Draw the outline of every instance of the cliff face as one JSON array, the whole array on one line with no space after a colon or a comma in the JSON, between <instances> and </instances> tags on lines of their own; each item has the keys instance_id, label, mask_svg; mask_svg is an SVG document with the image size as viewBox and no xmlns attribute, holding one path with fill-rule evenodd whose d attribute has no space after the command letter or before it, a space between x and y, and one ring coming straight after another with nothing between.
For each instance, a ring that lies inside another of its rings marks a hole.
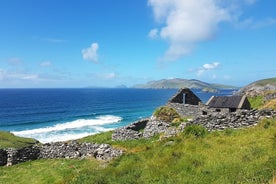
<instances>
[{"instance_id":1,"label":"cliff face","mask_svg":"<svg viewBox=\"0 0 276 184\"><path fill-rule=\"evenodd\" d=\"M275 91L276 89L276 78L268 78L270 79L265 79L254 82L240 89L237 93L237 94L241 95L252 96L250 97L254 96L263 95L269 91Z\"/></svg>"}]
</instances>

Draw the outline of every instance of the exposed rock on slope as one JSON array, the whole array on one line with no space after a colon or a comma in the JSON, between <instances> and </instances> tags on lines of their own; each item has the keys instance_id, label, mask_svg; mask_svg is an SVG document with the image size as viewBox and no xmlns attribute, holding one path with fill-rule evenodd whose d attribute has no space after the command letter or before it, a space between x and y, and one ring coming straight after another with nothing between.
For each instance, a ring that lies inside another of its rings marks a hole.
<instances>
[{"instance_id":1,"label":"exposed rock on slope","mask_svg":"<svg viewBox=\"0 0 276 184\"><path fill-rule=\"evenodd\" d=\"M270 79L265 79L254 82L240 89L238 92L239 95L254 96L263 95L267 92L276 90L276 78L268 78Z\"/></svg>"}]
</instances>

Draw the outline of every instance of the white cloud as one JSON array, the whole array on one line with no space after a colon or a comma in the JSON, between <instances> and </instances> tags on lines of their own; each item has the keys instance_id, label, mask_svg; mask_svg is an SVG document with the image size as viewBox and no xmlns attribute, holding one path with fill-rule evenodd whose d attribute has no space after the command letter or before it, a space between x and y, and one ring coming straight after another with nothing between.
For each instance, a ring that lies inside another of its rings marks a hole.
<instances>
[{"instance_id":1,"label":"white cloud","mask_svg":"<svg viewBox=\"0 0 276 184\"><path fill-rule=\"evenodd\" d=\"M43 67L48 67L52 66L52 63L49 61L44 61L40 63L40 66Z\"/></svg>"},{"instance_id":2,"label":"white cloud","mask_svg":"<svg viewBox=\"0 0 276 184\"><path fill-rule=\"evenodd\" d=\"M213 70L217 68L220 64L219 62L214 62L212 63L207 63L203 65L202 64L202 68L201 66L197 71L197 75L200 76L204 73L209 70ZM215 76L214 74L213 76Z\"/></svg>"},{"instance_id":3,"label":"white cloud","mask_svg":"<svg viewBox=\"0 0 276 184\"><path fill-rule=\"evenodd\" d=\"M36 74L20 72L11 72L0 68L0 80L4 81L5 80L13 81L14 80L39 80L39 76Z\"/></svg>"},{"instance_id":4,"label":"white cloud","mask_svg":"<svg viewBox=\"0 0 276 184\"><path fill-rule=\"evenodd\" d=\"M91 77L98 80L109 80L116 79L118 76L119 75L114 72L110 72L108 73L91 73L90 72L89 77Z\"/></svg>"},{"instance_id":5,"label":"white cloud","mask_svg":"<svg viewBox=\"0 0 276 184\"><path fill-rule=\"evenodd\" d=\"M150 30L150 32L148 34L149 37L152 38L157 38L158 36L158 29L155 28L155 29Z\"/></svg>"},{"instance_id":6,"label":"white cloud","mask_svg":"<svg viewBox=\"0 0 276 184\"><path fill-rule=\"evenodd\" d=\"M253 29L276 25L276 18L269 18L261 20L255 20L254 17L243 17L243 9L249 6L256 4L258 0L148 0L148 4L152 9L155 20L160 26L151 30L148 35L152 38L160 37L162 39L168 42L169 46L161 60L170 61L176 60L185 55L191 53L195 46L199 43L213 38L219 29L219 25L224 22L230 23L238 28L251 28Z\"/></svg>"},{"instance_id":7,"label":"white cloud","mask_svg":"<svg viewBox=\"0 0 276 184\"><path fill-rule=\"evenodd\" d=\"M164 56L164 60L173 60L177 59L183 55L190 53L195 44L202 41L207 40L213 37L215 33L218 28L219 23L230 20L231 16L227 9L219 6L220 5L218 0L161 0L149 0L148 3L152 8L154 13L155 20L160 23L165 25L160 28L159 35L162 39L166 40L169 44L169 48L166 52ZM157 32L157 28L150 30L151 35L156 36Z\"/></svg>"},{"instance_id":8,"label":"white cloud","mask_svg":"<svg viewBox=\"0 0 276 184\"><path fill-rule=\"evenodd\" d=\"M117 77L117 76L115 72L112 72L104 74L103 73L102 77L107 80L113 79Z\"/></svg>"},{"instance_id":9,"label":"white cloud","mask_svg":"<svg viewBox=\"0 0 276 184\"><path fill-rule=\"evenodd\" d=\"M208 63L203 65L203 67L205 70L209 70L214 69L218 67L220 63L218 62L214 62L212 63Z\"/></svg>"},{"instance_id":10,"label":"white cloud","mask_svg":"<svg viewBox=\"0 0 276 184\"><path fill-rule=\"evenodd\" d=\"M97 51L99 47L98 43L92 43L90 47L85 49L82 49L82 55L84 60L92 61L93 62L97 62L98 60L98 56Z\"/></svg>"}]
</instances>

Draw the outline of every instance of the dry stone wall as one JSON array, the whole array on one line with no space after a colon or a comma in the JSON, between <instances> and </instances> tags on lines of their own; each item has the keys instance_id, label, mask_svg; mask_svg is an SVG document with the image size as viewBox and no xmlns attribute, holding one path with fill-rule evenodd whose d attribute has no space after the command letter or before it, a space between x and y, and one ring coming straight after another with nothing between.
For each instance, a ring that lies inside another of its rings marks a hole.
<instances>
[{"instance_id":1,"label":"dry stone wall","mask_svg":"<svg viewBox=\"0 0 276 184\"><path fill-rule=\"evenodd\" d=\"M221 130L227 129L228 128L232 128L236 129L237 128L248 127L256 125L263 118L269 118L276 117L276 111L265 109L263 110L244 110L232 113L215 113L204 116L201 116L196 118L188 123L189 124L195 124L204 126L208 131Z\"/></svg>"},{"instance_id":2,"label":"dry stone wall","mask_svg":"<svg viewBox=\"0 0 276 184\"><path fill-rule=\"evenodd\" d=\"M11 148L5 149L7 150L0 149L0 167L5 165L9 166L17 164L23 162L39 159L47 159L60 158L75 159L80 158L93 157L99 160L109 161L110 160L123 154L122 150L114 149L109 144L104 144L80 143L73 141L67 143L65 142L48 143L43 145L36 145L22 148L18 149Z\"/></svg>"},{"instance_id":3,"label":"dry stone wall","mask_svg":"<svg viewBox=\"0 0 276 184\"><path fill-rule=\"evenodd\" d=\"M229 128L234 128L234 129L253 126L257 124L262 118L276 118L276 111L269 109L264 109L262 110L241 110L237 112L229 113L219 113L214 112L207 115L201 115L197 116L192 120L186 123L182 123L179 127L173 127L170 122L157 121L154 117L147 119L147 123L144 129L138 130L139 129L134 130L133 127L135 125L139 125L139 121L135 122L136 123L119 129L117 129L113 132L112 139L115 140L130 140L142 138L149 138L157 134L163 133L163 137L170 137L175 135L184 130L186 126L194 124L204 126L208 131L223 130ZM144 119L142 122L144 123Z\"/></svg>"}]
</instances>

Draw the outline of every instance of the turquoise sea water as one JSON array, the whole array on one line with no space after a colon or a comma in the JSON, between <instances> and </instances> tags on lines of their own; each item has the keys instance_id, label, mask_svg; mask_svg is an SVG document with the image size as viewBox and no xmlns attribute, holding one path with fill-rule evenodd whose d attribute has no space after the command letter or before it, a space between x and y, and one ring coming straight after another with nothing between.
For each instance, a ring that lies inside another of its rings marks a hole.
<instances>
[{"instance_id":1,"label":"turquoise sea water","mask_svg":"<svg viewBox=\"0 0 276 184\"><path fill-rule=\"evenodd\" d=\"M177 90L171 89L0 89L0 130L10 131L16 135L21 136L34 138L44 143L74 139L124 126L139 119L151 116L155 108L165 104L168 100ZM205 103L214 93L201 93L198 91L194 91ZM230 94L232 91L224 91L218 95Z\"/></svg>"}]
</instances>

